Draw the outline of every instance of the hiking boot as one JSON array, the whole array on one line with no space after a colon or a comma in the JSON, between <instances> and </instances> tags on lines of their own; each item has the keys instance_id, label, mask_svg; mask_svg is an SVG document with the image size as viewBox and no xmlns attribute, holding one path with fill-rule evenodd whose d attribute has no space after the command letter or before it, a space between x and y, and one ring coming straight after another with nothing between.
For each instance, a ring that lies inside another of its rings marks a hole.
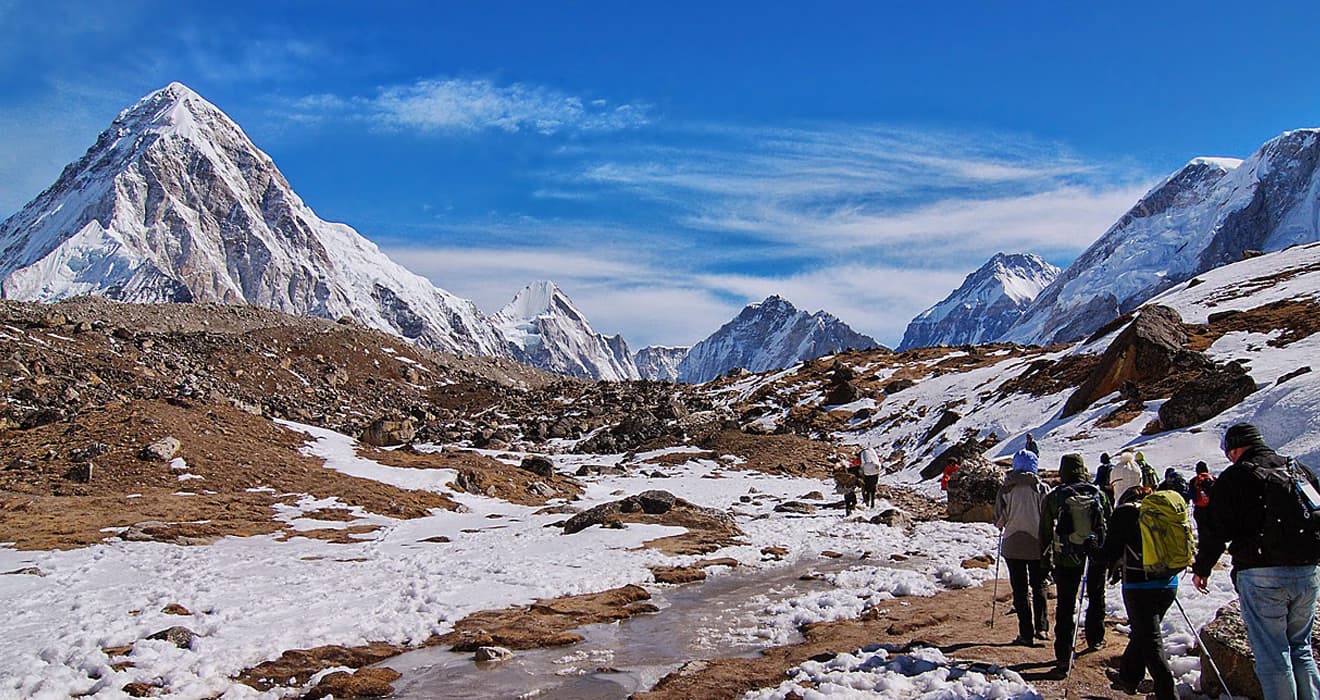
<instances>
[{"instance_id":1,"label":"hiking boot","mask_svg":"<svg viewBox=\"0 0 1320 700\"><path fill-rule=\"evenodd\" d=\"M1038 646L1035 641L1035 640L1028 636L1020 635L1010 643L1015 646L1034 647Z\"/></svg>"},{"instance_id":2,"label":"hiking boot","mask_svg":"<svg viewBox=\"0 0 1320 700\"><path fill-rule=\"evenodd\" d=\"M1106 647L1107 643L1104 639L1093 642L1089 642L1086 648L1086 652L1096 652Z\"/></svg>"},{"instance_id":3,"label":"hiking boot","mask_svg":"<svg viewBox=\"0 0 1320 700\"><path fill-rule=\"evenodd\" d=\"M1034 637L1035 639L1044 641L1049 640L1049 632L1043 630L1035 632Z\"/></svg>"},{"instance_id":4,"label":"hiking boot","mask_svg":"<svg viewBox=\"0 0 1320 700\"><path fill-rule=\"evenodd\" d=\"M1110 688L1124 693L1128 695L1138 695L1138 683L1130 683L1124 680L1118 671L1111 669L1106 669L1106 677L1111 681Z\"/></svg>"},{"instance_id":5,"label":"hiking boot","mask_svg":"<svg viewBox=\"0 0 1320 700\"><path fill-rule=\"evenodd\" d=\"M1065 679L1069 675L1070 669L1070 664L1067 662L1058 662L1045 676L1050 679L1059 680Z\"/></svg>"}]
</instances>

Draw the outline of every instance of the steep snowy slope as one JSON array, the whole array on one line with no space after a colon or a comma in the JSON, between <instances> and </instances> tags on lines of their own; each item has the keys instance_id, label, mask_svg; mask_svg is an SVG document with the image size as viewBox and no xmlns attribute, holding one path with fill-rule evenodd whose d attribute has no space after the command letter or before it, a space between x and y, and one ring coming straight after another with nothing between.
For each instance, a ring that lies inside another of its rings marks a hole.
<instances>
[{"instance_id":1,"label":"steep snowy slope","mask_svg":"<svg viewBox=\"0 0 1320 700\"><path fill-rule=\"evenodd\" d=\"M613 380L638 379L639 375L625 341L621 336L606 337L594 331L585 317L553 282L541 281L529 285L518 293L513 300L491 319L500 333L514 349L515 356L528 364L551 371L572 376Z\"/></svg>"},{"instance_id":2,"label":"steep snowy slope","mask_svg":"<svg viewBox=\"0 0 1320 700\"><path fill-rule=\"evenodd\" d=\"M691 348L679 366L679 381L703 383L736 367L752 371L761 371L786 367L798 362L850 348L863 349L881 347L877 341L853 330L837 318L823 311L811 314L799 310L780 296L772 296L761 302L748 305L731 321Z\"/></svg>"},{"instance_id":3,"label":"steep snowy slope","mask_svg":"<svg viewBox=\"0 0 1320 700\"><path fill-rule=\"evenodd\" d=\"M1291 244L1320 241L1320 129L1302 129L1285 133L1268 142L1247 160L1196 158L1147 194L1036 298L1020 322L1001 339L1040 343L1080 339L1162 291L1208 269L1239 260L1246 250L1275 251Z\"/></svg>"},{"instance_id":4,"label":"steep snowy slope","mask_svg":"<svg viewBox=\"0 0 1320 700\"><path fill-rule=\"evenodd\" d=\"M273 163L225 114L181 83L171 83L120 114L81 159L67 166L56 183L0 226L0 293L4 298L49 301L87 293L134 302L199 301L253 304L285 312L329 318L348 317L436 349L507 356L506 346L472 303L449 294L393 262L349 226L320 220L299 198Z\"/></svg>"},{"instance_id":5,"label":"steep snowy slope","mask_svg":"<svg viewBox=\"0 0 1320 700\"><path fill-rule=\"evenodd\" d=\"M1034 255L998 253L978 270L967 276L962 285L943 300L915 317L907 327L898 350L943 345L978 344L999 337L1018 321L1029 304L1060 273L1060 269Z\"/></svg>"}]
</instances>

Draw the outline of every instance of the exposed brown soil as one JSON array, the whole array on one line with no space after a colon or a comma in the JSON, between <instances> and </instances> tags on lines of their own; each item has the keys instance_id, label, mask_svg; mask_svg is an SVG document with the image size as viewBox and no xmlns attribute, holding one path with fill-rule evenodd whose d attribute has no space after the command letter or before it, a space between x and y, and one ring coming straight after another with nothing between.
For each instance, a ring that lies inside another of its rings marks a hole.
<instances>
[{"instance_id":1,"label":"exposed brown soil","mask_svg":"<svg viewBox=\"0 0 1320 700\"><path fill-rule=\"evenodd\" d=\"M619 519L624 522L657 524L687 528L683 534L650 540L644 543L643 547L675 556L706 554L728 546L743 543L739 538L742 533L732 521L723 521L715 518L703 510L677 507L661 515L651 515L641 512L619 514Z\"/></svg>"},{"instance_id":2,"label":"exposed brown soil","mask_svg":"<svg viewBox=\"0 0 1320 700\"><path fill-rule=\"evenodd\" d=\"M1104 672L1107 665L1116 661L1126 643L1126 637L1113 630L1109 620L1108 646L1097 652L1079 655L1069 680L1064 681L1045 678L1054 663L1052 647L1025 648L1009 644L1016 635L1016 618L1004 614L1012 602L1006 579L999 587L999 616L993 629L988 626L993 586L943 592L931 598L900 598L889 601L859 619L813 624L803 628L804 643L768 648L755 658L723 658L691 663L663 678L652 691L634 694L636 700L732 699L754 689L779 686L788 670L814 657L827 657L879 643L901 646L924 644L937 646L950 658L985 661L1017 670L1046 697L1109 698L1120 696L1110 688Z\"/></svg>"},{"instance_id":3,"label":"exposed brown soil","mask_svg":"<svg viewBox=\"0 0 1320 700\"><path fill-rule=\"evenodd\" d=\"M739 457L746 461L730 468L813 478L828 478L834 469L829 457L839 451L839 447L797 435L755 435L733 430L723 430L704 442L699 446L720 455L731 454Z\"/></svg>"},{"instance_id":4,"label":"exposed brown soil","mask_svg":"<svg viewBox=\"0 0 1320 700\"><path fill-rule=\"evenodd\" d=\"M406 651L407 647L381 642L373 642L365 646L347 647L333 645L301 650L286 651L277 659L263 663L239 674L237 680L258 690L264 691L281 686L299 686L306 683L311 676L324 669L339 666L356 669L376 663Z\"/></svg>"},{"instance_id":5,"label":"exposed brown soil","mask_svg":"<svg viewBox=\"0 0 1320 700\"><path fill-rule=\"evenodd\" d=\"M1100 362L1099 355L1068 355L1057 361L1042 359L1034 361L1025 372L1005 382L1001 389L1001 394L1020 393L1036 396L1048 396L1080 386Z\"/></svg>"},{"instance_id":6,"label":"exposed brown soil","mask_svg":"<svg viewBox=\"0 0 1320 700\"><path fill-rule=\"evenodd\" d=\"M514 650L562 646L580 642L584 637L570 631L583 625L618 621L639 613L656 612L655 606L646 602L651 596L645 589L634 584L602 592L537 601L531 605L476 613L456 622L453 631L428 639L427 646L449 646L454 651L472 651L481 646L502 646Z\"/></svg>"},{"instance_id":7,"label":"exposed brown soil","mask_svg":"<svg viewBox=\"0 0 1320 700\"><path fill-rule=\"evenodd\" d=\"M705 569L714 566L727 566L731 568L739 566L738 560L727 557L722 558L701 560L689 566L677 567L669 567L659 566L650 568L657 583L670 584L684 584L707 579L707 575Z\"/></svg>"},{"instance_id":8,"label":"exposed brown soil","mask_svg":"<svg viewBox=\"0 0 1320 700\"><path fill-rule=\"evenodd\" d=\"M155 520L174 525L161 538L187 537L205 539L229 535L246 536L272 533L284 526L273 518L272 504L294 500L286 494L309 494L318 498L337 497L344 503L396 518L422 517L434 508L453 509L457 504L443 495L401 489L374 481L347 476L323 467L323 461L299 453L308 437L224 404L197 404L151 400L132 400L82 414L76 424L58 423L0 433L0 448L11 466L0 472L0 541L12 541L19 549L66 549L96 543L108 535L101 529ZM168 464L139 458L142 448L168 435L181 441L180 455L188 464L187 473L203 477L181 482ZM91 481L85 484L66 478L71 453L99 445L106 451L92 458L94 466Z\"/></svg>"},{"instance_id":9,"label":"exposed brown soil","mask_svg":"<svg viewBox=\"0 0 1320 700\"><path fill-rule=\"evenodd\" d=\"M362 447L357 453L366 458L391 466L421 469L457 469L463 477L460 481L467 486L469 491L521 505L543 505L549 500L556 498L575 500L582 492L582 486L574 479L558 474L545 478L528 471L472 451L447 449L441 452L416 452L405 449L389 450ZM542 484L547 490L534 489L533 484Z\"/></svg>"},{"instance_id":10,"label":"exposed brown soil","mask_svg":"<svg viewBox=\"0 0 1320 700\"><path fill-rule=\"evenodd\" d=\"M1192 350L1203 351L1227 333L1238 331L1268 333L1278 330L1281 334L1267 343L1273 347L1285 347L1292 343L1320 332L1320 304L1311 299L1292 299L1276 302L1245 311L1226 312L1211 315L1211 322L1205 325L1186 325Z\"/></svg>"}]
</instances>

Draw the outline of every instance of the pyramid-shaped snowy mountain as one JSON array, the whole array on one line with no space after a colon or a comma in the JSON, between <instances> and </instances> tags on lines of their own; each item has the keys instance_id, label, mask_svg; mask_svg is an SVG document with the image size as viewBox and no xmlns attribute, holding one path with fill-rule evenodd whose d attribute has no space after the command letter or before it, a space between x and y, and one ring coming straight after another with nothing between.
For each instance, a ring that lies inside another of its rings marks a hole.
<instances>
[{"instance_id":1,"label":"pyramid-shaped snowy mountain","mask_svg":"<svg viewBox=\"0 0 1320 700\"><path fill-rule=\"evenodd\" d=\"M514 350L515 357L521 361L554 372L571 376L615 380L638 379L638 373L624 339L618 335L607 337L595 332L585 317L553 282L542 281L531 284L518 293L515 298L491 319L502 336Z\"/></svg>"},{"instance_id":2,"label":"pyramid-shaped snowy mountain","mask_svg":"<svg viewBox=\"0 0 1320 700\"><path fill-rule=\"evenodd\" d=\"M960 287L943 300L915 317L908 325L898 350L942 345L951 346L983 343L1002 335L1019 321L1028 305L1061 272L1058 268L1035 255L997 253L979 269L967 276Z\"/></svg>"},{"instance_id":3,"label":"pyramid-shaped snowy mountain","mask_svg":"<svg viewBox=\"0 0 1320 700\"><path fill-rule=\"evenodd\" d=\"M780 296L772 296L761 302L748 305L731 321L691 348L678 367L679 381L699 383L711 380L736 367L756 372L788 367L799 362L848 349L867 349L883 347L875 340L855 331L836 317L823 311L812 314L799 310Z\"/></svg>"},{"instance_id":4,"label":"pyramid-shaped snowy mountain","mask_svg":"<svg viewBox=\"0 0 1320 700\"><path fill-rule=\"evenodd\" d=\"M1273 252L1295 244L1320 241L1320 128L1288 131L1266 143L1246 161L1226 158L1196 158L1155 187L1047 287L1003 339L1026 343L1043 344L1081 339L1157 294L1206 271L1239 260L1250 251Z\"/></svg>"},{"instance_id":5,"label":"pyramid-shaped snowy mountain","mask_svg":"<svg viewBox=\"0 0 1320 700\"><path fill-rule=\"evenodd\" d=\"M508 356L509 349L472 302L455 297L393 262L350 226L320 220L293 191L273 162L219 109L182 84L172 83L121 113L82 158L66 167L56 183L0 225L0 297L45 302L87 293L133 302L187 301L252 304L289 313L331 318L347 317L436 349Z\"/></svg>"}]
</instances>

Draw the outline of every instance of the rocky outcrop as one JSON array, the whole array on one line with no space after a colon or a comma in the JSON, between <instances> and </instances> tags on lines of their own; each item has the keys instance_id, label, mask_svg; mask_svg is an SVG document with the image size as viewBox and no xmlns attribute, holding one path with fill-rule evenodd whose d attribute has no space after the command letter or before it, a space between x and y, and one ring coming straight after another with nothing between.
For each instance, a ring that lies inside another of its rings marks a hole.
<instances>
[{"instance_id":1,"label":"rocky outcrop","mask_svg":"<svg viewBox=\"0 0 1320 700\"><path fill-rule=\"evenodd\" d=\"M1256 383L1241 365L1234 361L1221 366L1209 369L1177 390L1159 409L1158 429L1162 431L1174 430L1205 421L1240 403L1257 389Z\"/></svg>"},{"instance_id":2,"label":"rocky outcrop","mask_svg":"<svg viewBox=\"0 0 1320 700\"><path fill-rule=\"evenodd\" d=\"M1068 417L1083 411L1101 398L1117 391L1129 382L1139 387L1166 381L1174 374L1196 373L1213 368L1213 363L1202 354L1185 349L1189 339L1179 314L1171 308L1157 305L1144 308L1129 326L1117 335L1103 354L1099 364L1069 398L1063 408L1062 417Z\"/></svg>"},{"instance_id":3,"label":"rocky outcrop","mask_svg":"<svg viewBox=\"0 0 1320 700\"><path fill-rule=\"evenodd\" d=\"M1217 612L1215 618L1201 630L1201 692L1210 697L1217 697L1230 691L1233 697L1262 698L1263 694L1254 670L1254 659L1242 620L1239 601L1235 600ZM1312 631L1311 643L1313 655L1320 659L1320 625ZM1224 689L1207 658L1209 654L1223 676L1223 683L1228 685L1228 690Z\"/></svg>"},{"instance_id":4,"label":"rocky outcrop","mask_svg":"<svg viewBox=\"0 0 1320 700\"><path fill-rule=\"evenodd\" d=\"M181 442L176 438L169 436L161 439L143 448L140 455L142 459L152 461L167 462L177 455L181 447Z\"/></svg>"},{"instance_id":5,"label":"rocky outcrop","mask_svg":"<svg viewBox=\"0 0 1320 700\"><path fill-rule=\"evenodd\" d=\"M961 465L987 461L982 454L995 443L988 444L973 437L969 437L943 451L929 464L921 469L920 475L923 480L935 478L941 475L945 467L951 462L955 462Z\"/></svg>"},{"instance_id":6,"label":"rocky outcrop","mask_svg":"<svg viewBox=\"0 0 1320 700\"><path fill-rule=\"evenodd\" d=\"M948 482L947 519L957 522L992 522L995 499L1004 477L1004 470L985 459L981 458L960 463L960 467Z\"/></svg>"}]
</instances>

